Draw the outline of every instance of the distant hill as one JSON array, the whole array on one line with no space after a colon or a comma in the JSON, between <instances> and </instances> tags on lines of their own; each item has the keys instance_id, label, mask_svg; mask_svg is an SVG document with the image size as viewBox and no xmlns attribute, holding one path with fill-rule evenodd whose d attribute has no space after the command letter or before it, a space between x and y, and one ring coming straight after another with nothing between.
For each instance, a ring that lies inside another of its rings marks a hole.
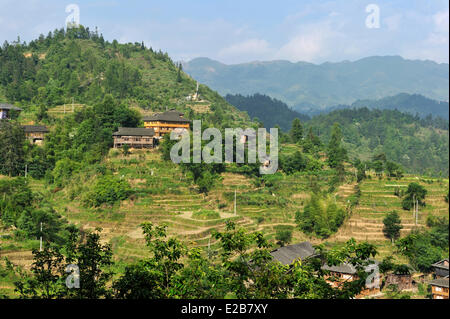
<instances>
[{"instance_id":1,"label":"distant hill","mask_svg":"<svg viewBox=\"0 0 450 319\"><path fill-rule=\"evenodd\" d=\"M343 104L330 107L320 110L305 106L303 113L313 116L323 113L328 113L335 110L350 108L357 108L366 107L372 109L378 109L382 110L384 109L397 110L415 115L417 114L422 117L426 117L430 114L436 117L441 117L448 120L449 118L449 102L438 101L427 98L419 94L413 94L401 93L394 96L387 97L377 100L358 100L350 105Z\"/></svg>"},{"instance_id":2,"label":"distant hill","mask_svg":"<svg viewBox=\"0 0 450 319\"><path fill-rule=\"evenodd\" d=\"M228 65L206 58L198 58L183 64L184 70L194 78L216 90L222 95L231 94L251 95L256 93L265 94L285 102L294 109L301 112L306 109L321 109L340 104L350 104L357 100L380 99L401 93L420 94L426 97L437 100L448 101L449 97L449 65L445 63L439 64L431 61L407 60L397 56L375 56L361 59L353 62L325 63L319 65L303 62L293 63L286 61L256 62L233 65Z\"/></svg>"},{"instance_id":3,"label":"distant hill","mask_svg":"<svg viewBox=\"0 0 450 319\"><path fill-rule=\"evenodd\" d=\"M359 100L353 103L351 106L356 108L365 107L376 109L397 109L397 110L414 114L418 113L419 115L424 116L431 114L434 116L438 116L449 119L449 103L447 102L433 100L418 94L410 94L402 93L397 95L376 100Z\"/></svg>"},{"instance_id":4,"label":"distant hill","mask_svg":"<svg viewBox=\"0 0 450 319\"><path fill-rule=\"evenodd\" d=\"M235 95L231 95L227 94L225 98L227 102L236 107L242 111L246 111L252 119L256 117L263 122L266 128L272 128L278 125L285 131L290 130L293 118L298 118L303 122L309 120L309 116L297 112L291 109L283 102L265 95L260 94L256 94L249 96L244 96L239 94Z\"/></svg>"}]
</instances>

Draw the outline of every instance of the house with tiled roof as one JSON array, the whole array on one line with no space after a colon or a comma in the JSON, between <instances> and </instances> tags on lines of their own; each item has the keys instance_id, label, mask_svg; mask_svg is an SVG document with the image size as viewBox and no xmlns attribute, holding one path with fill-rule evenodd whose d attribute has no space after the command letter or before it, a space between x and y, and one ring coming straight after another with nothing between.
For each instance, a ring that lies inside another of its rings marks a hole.
<instances>
[{"instance_id":1,"label":"house with tiled roof","mask_svg":"<svg viewBox=\"0 0 450 319\"><path fill-rule=\"evenodd\" d=\"M114 148L120 148L127 144L131 148L140 148L138 149L153 148L155 145L155 132L153 128L132 128L120 127L117 131L113 133L114 143Z\"/></svg>"},{"instance_id":2,"label":"house with tiled roof","mask_svg":"<svg viewBox=\"0 0 450 319\"><path fill-rule=\"evenodd\" d=\"M449 299L449 276L442 278L437 278L429 282L430 285L432 290L432 299Z\"/></svg>"},{"instance_id":3,"label":"house with tiled roof","mask_svg":"<svg viewBox=\"0 0 450 319\"><path fill-rule=\"evenodd\" d=\"M310 257L315 256L317 253L315 249L310 242L302 242L300 243L281 247L272 251L270 253L274 259L285 265L291 265L294 261L299 259L303 261Z\"/></svg>"},{"instance_id":4,"label":"house with tiled roof","mask_svg":"<svg viewBox=\"0 0 450 319\"><path fill-rule=\"evenodd\" d=\"M191 121L183 117L184 113L173 110L171 110L163 113L159 113L152 116L144 117L143 120L145 128L150 128L154 129L155 135L156 138L160 138L176 129L179 131L184 131L189 130Z\"/></svg>"},{"instance_id":5,"label":"house with tiled roof","mask_svg":"<svg viewBox=\"0 0 450 319\"><path fill-rule=\"evenodd\" d=\"M39 145L43 143L45 136L49 131L47 127L46 126L36 125L23 125L22 127L25 133L26 138L32 143L34 144L38 144Z\"/></svg>"},{"instance_id":6,"label":"house with tiled roof","mask_svg":"<svg viewBox=\"0 0 450 319\"><path fill-rule=\"evenodd\" d=\"M22 109L14 106L14 105L4 103L0 103L0 119L10 119L12 111L13 112L18 112L22 111Z\"/></svg>"},{"instance_id":7,"label":"house with tiled roof","mask_svg":"<svg viewBox=\"0 0 450 319\"><path fill-rule=\"evenodd\" d=\"M444 259L440 261L433 264L432 266L434 270L435 276L437 278L441 278L449 276L449 259Z\"/></svg>"}]
</instances>

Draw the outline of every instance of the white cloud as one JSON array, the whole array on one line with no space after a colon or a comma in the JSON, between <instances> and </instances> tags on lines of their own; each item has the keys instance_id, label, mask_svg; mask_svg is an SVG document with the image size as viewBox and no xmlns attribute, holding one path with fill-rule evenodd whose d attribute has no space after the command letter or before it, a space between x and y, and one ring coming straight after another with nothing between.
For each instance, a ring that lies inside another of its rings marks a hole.
<instances>
[{"instance_id":1,"label":"white cloud","mask_svg":"<svg viewBox=\"0 0 450 319\"><path fill-rule=\"evenodd\" d=\"M433 20L435 24L435 29L437 32L444 33L449 33L449 10L445 10L447 11L441 11L433 15Z\"/></svg>"},{"instance_id":2,"label":"white cloud","mask_svg":"<svg viewBox=\"0 0 450 319\"><path fill-rule=\"evenodd\" d=\"M403 14L397 14L385 18L383 21L389 31L397 31L399 28L402 21Z\"/></svg>"},{"instance_id":3,"label":"white cloud","mask_svg":"<svg viewBox=\"0 0 450 319\"><path fill-rule=\"evenodd\" d=\"M319 62L333 55L338 51L345 49L343 42L345 40L345 36L332 28L331 24L324 22L326 23L312 24L303 28L294 35L286 44L282 45L276 54L276 58L285 59L292 61L296 61Z\"/></svg>"},{"instance_id":4,"label":"white cloud","mask_svg":"<svg viewBox=\"0 0 450 319\"><path fill-rule=\"evenodd\" d=\"M271 50L267 41L263 39L250 39L237 43L233 44L227 47L222 49L218 52L218 56L225 59L236 58L244 56L247 58L254 59L266 58L270 54Z\"/></svg>"}]
</instances>

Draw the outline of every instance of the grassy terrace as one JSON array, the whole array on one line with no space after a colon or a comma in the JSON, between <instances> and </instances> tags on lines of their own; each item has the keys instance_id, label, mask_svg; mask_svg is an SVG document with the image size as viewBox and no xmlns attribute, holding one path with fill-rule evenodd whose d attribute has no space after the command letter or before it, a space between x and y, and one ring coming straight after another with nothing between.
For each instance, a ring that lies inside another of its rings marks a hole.
<instances>
[{"instance_id":1,"label":"grassy terrace","mask_svg":"<svg viewBox=\"0 0 450 319\"><path fill-rule=\"evenodd\" d=\"M208 195L199 194L191 182L175 164L161 160L159 151L134 151L126 158L119 152L113 150L103 163L116 174L127 180L134 189L134 194L128 199L111 207L87 208L82 205L80 196L95 180L96 176L76 176L70 185L57 192L47 187L40 181L30 181L33 190L43 192L53 203L56 210L70 221L85 229L103 228L103 241L111 243L119 270L125 265L147 255L147 251L140 224L147 221L168 225L169 235L176 236L190 246L217 248L217 244L211 236L212 230L223 230L227 220L232 220L250 232L262 231L268 240L275 245L275 236L277 229L288 228L293 230L293 243L308 240L316 244L323 243L329 247L341 245L352 237L360 241L367 240L378 247L380 258L393 252L393 246L382 234L382 219L388 211L398 210L403 223L403 236L416 227L423 227L428 214L443 216L448 215L448 205L444 200L444 196L448 191L448 180L429 179L425 180L410 175L400 180L380 179L373 177L360 183L361 193L359 205L353 208L351 215L337 233L323 241L306 235L298 230L295 223L295 212L302 209L309 197L310 179L307 175L298 174L290 176L273 175L271 187L259 187L252 179L229 172L222 174L222 178ZM409 183L414 181L425 186L428 191L426 200L427 206L420 210L419 222L416 226L411 213L401 209L401 198L394 195L395 187L406 188ZM6 238L0 238L0 255L8 257L13 263L29 268L32 258L30 250L39 246L38 241L15 242ZM341 206L345 207L350 196L354 195L356 183L350 178L334 192L336 200ZM203 211L215 212L212 219L199 219L197 215ZM325 189L329 177L326 170L321 175L319 183ZM0 291L11 291L13 282L1 284ZM234 190L237 194L237 211L234 215Z\"/></svg>"}]
</instances>

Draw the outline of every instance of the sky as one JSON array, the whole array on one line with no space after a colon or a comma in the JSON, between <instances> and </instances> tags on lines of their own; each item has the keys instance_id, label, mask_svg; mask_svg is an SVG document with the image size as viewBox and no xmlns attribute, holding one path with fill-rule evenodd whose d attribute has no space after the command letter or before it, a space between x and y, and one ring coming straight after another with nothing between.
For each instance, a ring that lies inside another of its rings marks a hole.
<instances>
[{"instance_id":1,"label":"sky","mask_svg":"<svg viewBox=\"0 0 450 319\"><path fill-rule=\"evenodd\" d=\"M89 0L78 1L44 0L0 0L0 43L15 41L19 35L22 41L29 41L56 28L65 27L66 19L74 12L65 12L68 5L75 4L79 10L79 22L93 30L96 26L108 41L116 39L120 42L144 42L147 46L167 52L176 61L188 61L197 57L206 57L229 64L274 60L302 61L316 63L350 61L373 55L399 55L408 59L432 60L439 63L449 63L449 5L447 0L413 0L377 1L347 0L331 1L309 0L172 0L123 1Z\"/></svg>"}]
</instances>

